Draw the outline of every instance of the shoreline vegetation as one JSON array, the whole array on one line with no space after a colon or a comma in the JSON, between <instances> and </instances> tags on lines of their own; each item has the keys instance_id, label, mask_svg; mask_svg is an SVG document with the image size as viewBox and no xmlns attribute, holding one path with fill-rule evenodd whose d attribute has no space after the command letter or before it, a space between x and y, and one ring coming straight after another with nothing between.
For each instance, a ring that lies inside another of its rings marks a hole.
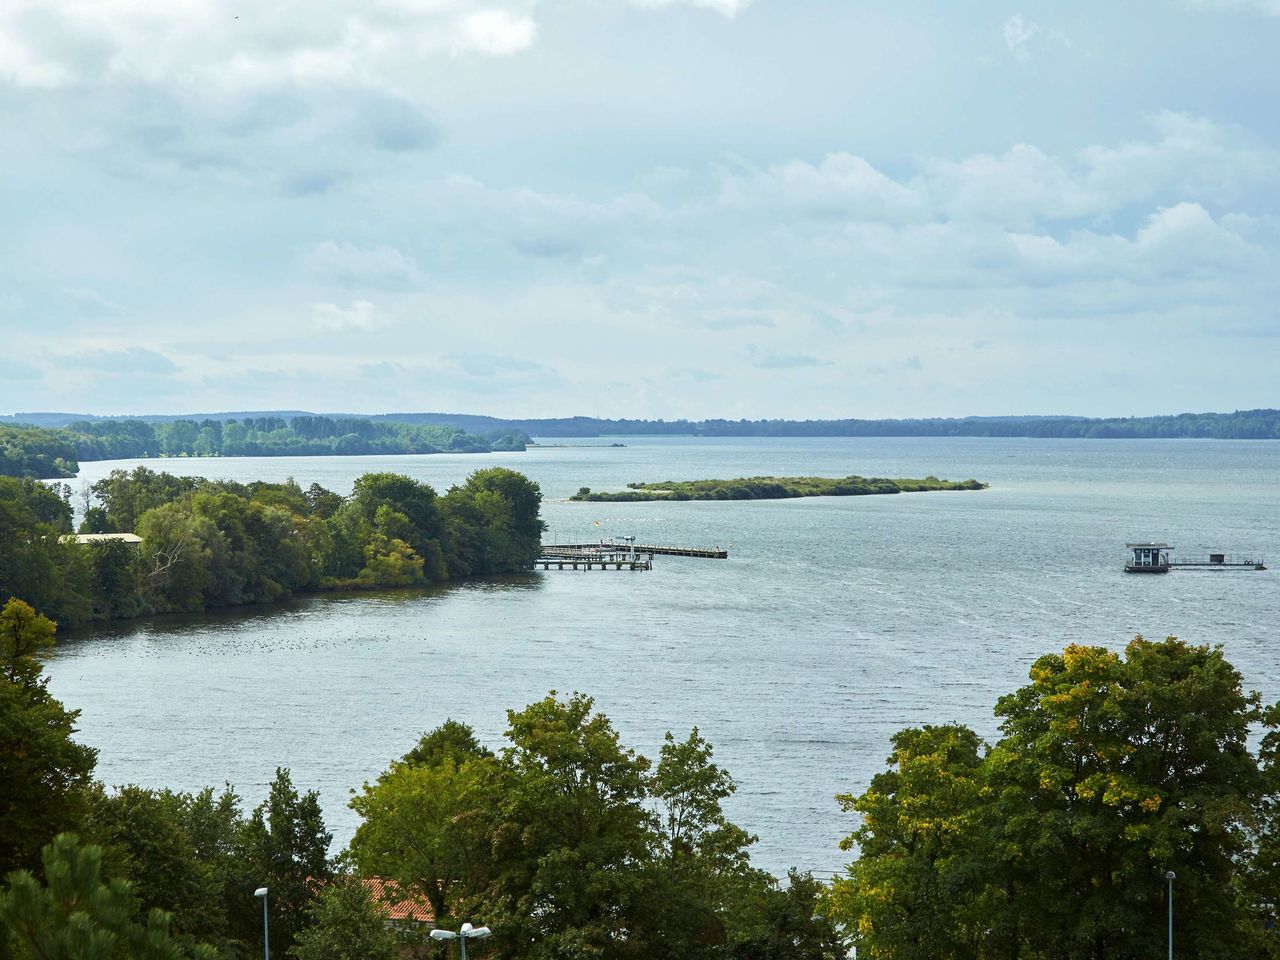
<instances>
[{"instance_id":1,"label":"shoreline vegetation","mask_svg":"<svg viewBox=\"0 0 1280 960\"><path fill-rule=\"evenodd\" d=\"M568 499L581 502L641 502L663 500L679 501L698 500L758 500L829 496L855 496L944 491L966 491L987 489L988 484L977 480L949 481L930 476L922 479L896 478L868 478L854 475L842 478L808 477L752 477L727 480L670 481L628 484L628 489L623 491L594 492L585 486Z\"/></svg>"},{"instance_id":2,"label":"shoreline vegetation","mask_svg":"<svg viewBox=\"0 0 1280 960\"><path fill-rule=\"evenodd\" d=\"M1035 660L1027 683L995 700L1000 736L990 742L960 723L906 727L892 736L887 764L866 783L829 782L835 797L848 866L826 882L792 867L785 881L751 862L756 838L724 809L738 784L695 725L686 736L669 730L653 760L629 745L589 695L555 693L508 712L502 741L482 744L471 725L451 717L427 732L347 801L361 821L345 850L335 852L319 795L279 766L262 802L251 808L228 783L193 792L104 783L97 777L98 750L75 739L79 712L51 696L44 661L55 642L56 624L16 598L0 608L0 774L8 802L0 827L0 955L17 959L90 955L47 945L103 944L93 956L169 960L244 960L268 951L297 960L418 958L428 925L452 930L465 919L498 932L476 954L494 960L553 960L586 956L654 960L842 960L856 953L888 960L1042 960L1163 956L1166 877L1177 884L1177 935L1185 955L1215 960L1276 957L1275 892L1280 881L1280 702L1268 707L1217 647L1137 637L1122 650L1075 644ZM256 884L271 891L270 930L245 903Z\"/></svg>"},{"instance_id":3,"label":"shoreline vegetation","mask_svg":"<svg viewBox=\"0 0 1280 960\"><path fill-rule=\"evenodd\" d=\"M437 583L460 578L527 572L538 555L543 529L540 487L522 474L505 468L481 469L440 497L429 485L391 472L360 476L348 498L315 484L304 490L296 483L240 482L175 476L139 466L132 471L116 470L87 490L79 534L137 534L141 542L110 538L81 543L72 533L71 487L24 478L0 477L0 596L21 598L67 628L163 613L188 613L289 599L300 594L381 589Z\"/></svg>"},{"instance_id":4,"label":"shoreline vegetation","mask_svg":"<svg viewBox=\"0 0 1280 960\"><path fill-rule=\"evenodd\" d=\"M77 476L79 462L140 458L269 456L326 456L514 452L525 451L530 437L519 431L496 429L474 434L455 426L374 421L366 418L337 418L305 415L288 419L270 415L239 420L179 419L155 423L132 419L80 420L54 428L23 424L0 424L0 475L46 479L69 479Z\"/></svg>"}]
</instances>

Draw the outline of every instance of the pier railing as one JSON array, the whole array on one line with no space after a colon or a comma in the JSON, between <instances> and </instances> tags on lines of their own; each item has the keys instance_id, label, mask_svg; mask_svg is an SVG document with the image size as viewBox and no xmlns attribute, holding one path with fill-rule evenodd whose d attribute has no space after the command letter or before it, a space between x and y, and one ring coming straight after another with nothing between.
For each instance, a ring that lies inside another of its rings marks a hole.
<instances>
[{"instance_id":1,"label":"pier railing","mask_svg":"<svg viewBox=\"0 0 1280 960\"><path fill-rule=\"evenodd\" d=\"M1249 568L1259 570L1266 569L1263 556L1247 555L1210 554L1194 558L1172 558L1168 561L1168 565L1173 568L1185 568L1189 567L1204 568Z\"/></svg>"}]
</instances>

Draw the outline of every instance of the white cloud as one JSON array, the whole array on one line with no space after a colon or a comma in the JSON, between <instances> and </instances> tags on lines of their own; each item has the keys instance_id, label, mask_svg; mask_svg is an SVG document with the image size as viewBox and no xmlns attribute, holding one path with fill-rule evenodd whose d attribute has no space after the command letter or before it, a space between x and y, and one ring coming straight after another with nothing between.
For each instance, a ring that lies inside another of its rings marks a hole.
<instances>
[{"instance_id":1,"label":"white cloud","mask_svg":"<svg viewBox=\"0 0 1280 960\"><path fill-rule=\"evenodd\" d=\"M1040 32L1040 27L1036 24L1026 22L1020 14L1009 17L1002 25L1002 33L1006 47L1018 59L1026 60L1030 57L1027 47L1028 42Z\"/></svg>"},{"instance_id":2,"label":"white cloud","mask_svg":"<svg viewBox=\"0 0 1280 960\"><path fill-rule=\"evenodd\" d=\"M750 173L726 175L721 188L720 201L728 206L743 207L762 205L773 212L783 208L814 218L839 217L866 220L916 220L925 210L925 199L911 187L897 182L878 170L862 157L845 153L829 154L817 164L795 160Z\"/></svg>"},{"instance_id":3,"label":"white cloud","mask_svg":"<svg viewBox=\"0 0 1280 960\"><path fill-rule=\"evenodd\" d=\"M731 19L751 4L751 0L631 0L638 5L649 7L664 7L680 3L690 4L694 6L713 10Z\"/></svg>"},{"instance_id":4,"label":"white cloud","mask_svg":"<svg viewBox=\"0 0 1280 960\"><path fill-rule=\"evenodd\" d=\"M1019 14L1008 18L1002 23L1001 32L1006 48L1014 58L1022 62L1027 62L1032 59L1033 48L1043 45L1047 42L1061 49L1069 49L1073 47L1072 41L1063 31L1056 29L1048 29L1037 23L1027 21Z\"/></svg>"},{"instance_id":5,"label":"white cloud","mask_svg":"<svg viewBox=\"0 0 1280 960\"><path fill-rule=\"evenodd\" d=\"M8 0L0 9L0 76L18 86L49 88L117 82L174 85L194 91L260 89L289 84L345 83L393 88L411 72L417 59L435 54L507 56L525 50L534 42L533 0L372 0L338 0L324 5L302 0L234 6L215 0L192 0L163 4L132 0Z\"/></svg>"},{"instance_id":6,"label":"white cloud","mask_svg":"<svg viewBox=\"0 0 1280 960\"><path fill-rule=\"evenodd\" d=\"M532 46L535 38L536 26L531 16L500 9L481 9L467 15L461 19L456 28L451 47L454 53L476 52L494 56L504 56L517 53Z\"/></svg>"},{"instance_id":7,"label":"white cloud","mask_svg":"<svg viewBox=\"0 0 1280 960\"><path fill-rule=\"evenodd\" d=\"M366 249L349 243L328 240L315 245L304 257L305 267L318 278L353 287L375 287L393 289L416 286L423 279L415 260L388 244Z\"/></svg>"},{"instance_id":8,"label":"white cloud","mask_svg":"<svg viewBox=\"0 0 1280 960\"><path fill-rule=\"evenodd\" d=\"M371 332L386 324L373 303L365 300L356 300L346 307L327 302L314 303L311 308L311 315L314 326L322 330L333 332Z\"/></svg>"}]
</instances>

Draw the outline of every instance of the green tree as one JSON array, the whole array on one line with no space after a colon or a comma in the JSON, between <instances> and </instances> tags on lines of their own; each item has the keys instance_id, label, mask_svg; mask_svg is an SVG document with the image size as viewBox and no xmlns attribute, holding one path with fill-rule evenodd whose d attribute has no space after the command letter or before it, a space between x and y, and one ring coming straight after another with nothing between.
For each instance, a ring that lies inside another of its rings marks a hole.
<instances>
[{"instance_id":1,"label":"green tree","mask_svg":"<svg viewBox=\"0 0 1280 960\"><path fill-rule=\"evenodd\" d=\"M865 793L836 797L843 809L861 814L861 826L841 843L842 849L861 849L846 878L834 882L831 898L834 912L850 930L865 957L902 960L980 957L982 940L994 920L985 910L992 872L982 858L992 858L990 792L984 784L982 742L964 726L945 725L903 730L894 736L888 771L876 775Z\"/></svg>"},{"instance_id":2,"label":"green tree","mask_svg":"<svg viewBox=\"0 0 1280 960\"><path fill-rule=\"evenodd\" d=\"M197 611L203 609L215 589L215 555L223 560L221 567L225 570L226 544L213 521L193 514L191 503L173 502L146 511L138 521L137 531L143 540L139 554L139 588L142 600L154 611Z\"/></svg>"},{"instance_id":3,"label":"green tree","mask_svg":"<svg viewBox=\"0 0 1280 960\"><path fill-rule=\"evenodd\" d=\"M332 876L332 865L327 854L333 835L325 828L317 791L300 794L293 785L288 769L278 769L267 798L254 810L242 832L241 849L244 862L254 876L253 885L243 888L248 891L259 885L268 887L273 918L270 928L271 951L286 952L306 923L306 916L318 887Z\"/></svg>"},{"instance_id":4,"label":"green tree","mask_svg":"<svg viewBox=\"0 0 1280 960\"><path fill-rule=\"evenodd\" d=\"M477 741L471 725L447 718L440 726L423 734L417 745L408 752L403 759L405 763L418 765L435 766L445 759L452 759L456 764L468 759L493 757L492 752Z\"/></svg>"},{"instance_id":5,"label":"green tree","mask_svg":"<svg viewBox=\"0 0 1280 960\"><path fill-rule=\"evenodd\" d=\"M1036 661L1029 684L998 701L1002 738L985 754L975 734L957 726L905 731L895 737L890 771L876 776L868 792L840 800L864 818L846 844L860 846L860 856L833 890L832 907L870 957L1017 958L1024 960L1126 960L1159 955L1164 948L1164 873L1177 873L1179 937L1188 955L1226 959L1276 947L1267 944L1268 806L1277 786L1269 765L1276 741L1270 732L1263 737L1262 761L1248 750L1251 723L1273 731L1279 710L1263 713L1219 648L1190 645L1173 638L1153 643L1138 637L1120 654L1102 648L1075 646Z\"/></svg>"},{"instance_id":6,"label":"green tree","mask_svg":"<svg viewBox=\"0 0 1280 960\"><path fill-rule=\"evenodd\" d=\"M140 563L138 549L133 545L117 541L105 541L87 545L86 553L91 573L91 599L93 618L98 619L111 619L137 616L144 608L139 588Z\"/></svg>"},{"instance_id":7,"label":"green tree","mask_svg":"<svg viewBox=\"0 0 1280 960\"><path fill-rule=\"evenodd\" d=\"M849 955L849 942L829 914L826 886L808 874L791 870L788 875L787 885L782 887L770 877L762 877L761 881L744 888L728 907L730 919L729 934L725 955L735 960L845 960Z\"/></svg>"},{"instance_id":8,"label":"green tree","mask_svg":"<svg viewBox=\"0 0 1280 960\"><path fill-rule=\"evenodd\" d=\"M492 754L475 743L470 727L452 721L424 736L417 747L351 800L350 806L363 817L349 848L362 872L391 878L404 888L426 897L439 923L466 919L467 908L489 880L490 838L496 815L497 788L503 773Z\"/></svg>"},{"instance_id":9,"label":"green tree","mask_svg":"<svg viewBox=\"0 0 1280 960\"><path fill-rule=\"evenodd\" d=\"M650 762L622 745L606 716L592 712L593 700L579 693L562 702L554 693L519 712L508 711L510 746L502 754L510 776L499 805L499 817L492 848L497 873L490 887L487 919L502 927L504 937L495 939L494 950L503 956L531 958L625 956L634 951L648 864L655 844L654 818L646 805L646 776Z\"/></svg>"},{"instance_id":10,"label":"green tree","mask_svg":"<svg viewBox=\"0 0 1280 960\"><path fill-rule=\"evenodd\" d=\"M216 951L201 945L187 953L169 934L169 916L161 910L151 910L143 920L136 919L132 886L122 879L107 881L102 874L102 850L94 845L81 845L73 834L61 834L42 851L44 885L26 870L9 873L7 890L0 897L0 954L20 960L180 960L189 956L201 960L216 960Z\"/></svg>"},{"instance_id":11,"label":"green tree","mask_svg":"<svg viewBox=\"0 0 1280 960\"><path fill-rule=\"evenodd\" d=\"M1178 873L1178 913L1184 949L1201 958L1240 956L1242 919L1235 900L1234 870L1246 844L1245 828L1265 787L1256 757L1248 749L1249 725L1261 718L1257 694L1245 693L1240 675L1225 659L1220 648L1188 645L1174 638L1155 642L1138 637L1119 655L1101 648L1073 646L1035 662L1030 684L998 701L1003 736L989 758L1003 845L1010 851L1011 901L1024 908L1020 935L1047 955L1084 960L1158 954L1165 937L1159 925L1150 921L1162 911L1165 871Z\"/></svg>"},{"instance_id":12,"label":"green tree","mask_svg":"<svg viewBox=\"0 0 1280 960\"><path fill-rule=\"evenodd\" d=\"M132 471L114 470L108 476L92 485L91 490L104 511L106 532L134 532L138 519L148 510L176 500L196 490L202 482L194 478L180 477L153 471L144 466L138 466Z\"/></svg>"},{"instance_id":13,"label":"green tree","mask_svg":"<svg viewBox=\"0 0 1280 960\"><path fill-rule=\"evenodd\" d=\"M337 876L322 889L309 908L306 927L298 936L289 953L295 960L395 960L400 955L397 936L389 926L384 908L374 902L365 886L354 875Z\"/></svg>"},{"instance_id":14,"label":"green tree","mask_svg":"<svg viewBox=\"0 0 1280 960\"><path fill-rule=\"evenodd\" d=\"M206 942L224 948L229 945L227 888L231 879L242 895L253 881L245 877L241 864L228 871L227 859L215 844L212 850L201 839L197 807L212 800L212 790L196 796L168 791L156 791L136 786L122 786L111 792L95 789L90 812L83 831L104 849L104 862L110 874L130 880L137 901L144 910L159 908L171 915L173 932L184 943ZM245 824L236 811L219 826L220 845L234 857L236 836Z\"/></svg>"},{"instance_id":15,"label":"green tree","mask_svg":"<svg viewBox=\"0 0 1280 960\"><path fill-rule=\"evenodd\" d=\"M56 834L77 827L87 810L89 786L97 752L72 740L79 711L69 711L48 693L38 657L52 645L55 625L20 600L11 599L0 613L0 650L4 673L0 680L0 823L0 871L37 868L39 852Z\"/></svg>"}]
</instances>

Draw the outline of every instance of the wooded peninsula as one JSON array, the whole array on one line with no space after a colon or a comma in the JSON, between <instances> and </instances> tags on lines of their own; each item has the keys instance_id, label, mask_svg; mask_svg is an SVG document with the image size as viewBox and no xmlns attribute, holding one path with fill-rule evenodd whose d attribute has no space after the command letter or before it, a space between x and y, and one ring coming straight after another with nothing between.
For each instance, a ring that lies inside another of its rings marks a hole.
<instances>
[{"instance_id":1,"label":"wooded peninsula","mask_svg":"<svg viewBox=\"0 0 1280 960\"><path fill-rule=\"evenodd\" d=\"M931 476L921 479L868 478L854 475L842 478L810 477L753 477L724 480L670 481L643 483L629 483L626 491L594 492L584 487L568 499L575 501L598 502L632 502L666 500L756 500L827 496L851 496L880 495L917 492L979 490L987 488L988 484L972 479L961 481L947 481Z\"/></svg>"},{"instance_id":2,"label":"wooded peninsula","mask_svg":"<svg viewBox=\"0 0 1280 960\"><path fill-rule=\"evenodd\" d=\"M0 477L0 598L17 597L67 626L169 612L186 612L287 599L299 593L411 586L469 576L488 576L529 570L538 554L542 530L540 488L522 474L503 468L480 469L441 497L426 483L392 473L370 473L359 478L346 498L315 483L304 490L296 483L239 482L174 476L140 466L129 472L117 470L90 487L79 533L100 536L78 537L72 534L71 489L65 484L48 485L28 478Z\"/></svg>"},{"instance_id":3,"label":"wooded peninsula","mask_svg":"<svg viewBox=\"0 0 1280 960\"><path fill-rule=\"evenodd\" d=\"M49 479L72 478L78 473L78 462L138 458L195 456L328 456L337 455L471 453L524 450L530 438L518 430L494 429L473 435L460 427L430 424L411 424L368 419L299 415L286 420L278 416L247 417L243 419L171 419L162 423L138 419L113 419L74 421L53 429L26 424L0 424L0 475Z\"/></svg>"}]
</instances>

